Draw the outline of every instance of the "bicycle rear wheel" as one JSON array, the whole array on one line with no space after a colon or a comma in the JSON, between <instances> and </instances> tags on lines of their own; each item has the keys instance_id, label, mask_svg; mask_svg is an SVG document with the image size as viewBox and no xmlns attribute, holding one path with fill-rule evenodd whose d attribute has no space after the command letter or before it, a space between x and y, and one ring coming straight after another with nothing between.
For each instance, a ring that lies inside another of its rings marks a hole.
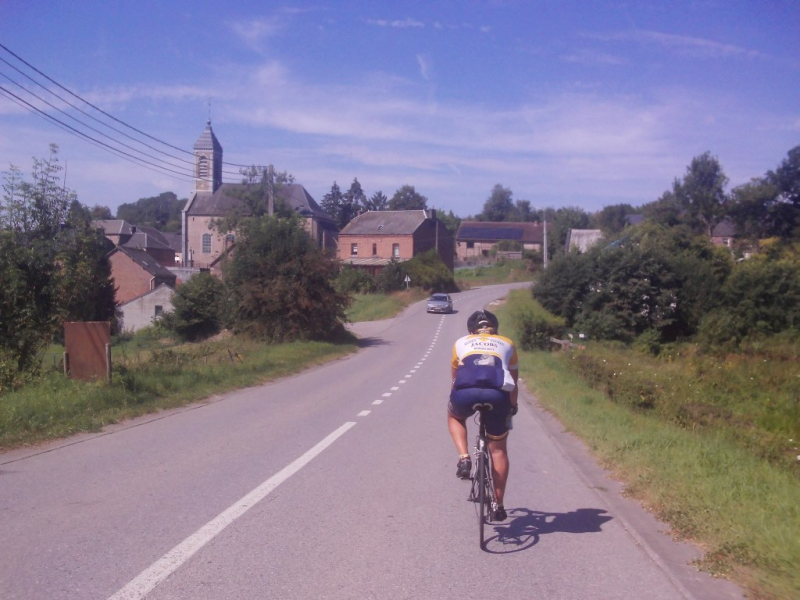
<instances>
[{"instance_id":1,"label":"bicycle rear wheel","mask_svg":"<svg viewBox=\"0 0 800 600\"><path fill-rule=\"evenodd\" d=\"M487 456L485 450L481 450L478 454L477 461L476 475L478 492L477 496L478 508L477 512L478 516L479 536L480 546L482 547L485 539L484 532L484 528L486 523L487 513L487 504L488 500L487 493L487 487L488 483L487 478Z\"/></svg>"}]
</instances>

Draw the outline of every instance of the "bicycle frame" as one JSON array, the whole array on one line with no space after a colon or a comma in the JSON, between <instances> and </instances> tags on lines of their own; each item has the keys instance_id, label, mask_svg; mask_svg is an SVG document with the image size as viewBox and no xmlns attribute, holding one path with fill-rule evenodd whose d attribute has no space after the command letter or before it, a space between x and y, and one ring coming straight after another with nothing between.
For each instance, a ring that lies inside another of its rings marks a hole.
<instances>
[{"instance_id":1,"label":"bicycle frame","mask_svg":"<svg viewBox=\"0 0 800 600\"><path fill-rule=\"evenodd\" d=\"M491 519L492 509L495 504L494 483L493 485L491 454L489 453L485 426L483 419L483 411L478 411L477 416L479 429L474 448L474 458L471 489L468 500L478 503L477 511L480 545L483 546L485 540L484 527Z\"/></svg>"}]
</instances>

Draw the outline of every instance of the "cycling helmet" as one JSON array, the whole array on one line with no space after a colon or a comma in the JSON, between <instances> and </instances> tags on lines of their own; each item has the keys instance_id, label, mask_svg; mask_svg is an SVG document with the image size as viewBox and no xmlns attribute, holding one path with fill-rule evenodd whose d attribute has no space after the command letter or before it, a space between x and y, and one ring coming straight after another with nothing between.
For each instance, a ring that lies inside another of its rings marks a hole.
<instances>
[{"instance_id":1,"label":"cycling helmet","mask_svg":"<svg viewBox=\"0 0 800 600\"><path fill-rule=\"evenodd\" d=\"M480 310L473 313L468 319L467 325L469 333L474 333L478 330L485 327L492 327L497 333L499 326L498 318L492 313L487 310Z\"/></svg>"}]
</instances>

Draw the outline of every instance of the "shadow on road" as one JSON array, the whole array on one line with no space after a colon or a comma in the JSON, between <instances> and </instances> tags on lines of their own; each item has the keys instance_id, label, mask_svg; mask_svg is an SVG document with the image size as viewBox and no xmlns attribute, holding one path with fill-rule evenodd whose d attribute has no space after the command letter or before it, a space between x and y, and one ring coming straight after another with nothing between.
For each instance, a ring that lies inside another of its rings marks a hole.
<instances>
[{"instance_id":1,"label":"shadow on road","mask_svg":"<svg viewBox=\"0 0 800 600\"><path fill-rule=\"evenodd\" d=\"M391 342L388 342L382 338L376 337L366 337L362 338L359 338L356 345L360 348L365 348L379 346L383 345L387 345Z\"/></svg>"},{"instance_id":2,"label":"shadow on road","mask_svg":"<svg viewBox=\"0 0 800 600\"><path fill-rule=\"evenodd\" d=\"M506 524L492 525L496 535L487 537L484 548L486 552L497 554L517 552L531 548L537 544L541 535L553 533L571 533L580 534L602 532L601 526L613 518L607 514L605 510L593 508L582 508L566 513L547 513L521 508L508 510L510 521Z\"/></svg>"}]
</instances>

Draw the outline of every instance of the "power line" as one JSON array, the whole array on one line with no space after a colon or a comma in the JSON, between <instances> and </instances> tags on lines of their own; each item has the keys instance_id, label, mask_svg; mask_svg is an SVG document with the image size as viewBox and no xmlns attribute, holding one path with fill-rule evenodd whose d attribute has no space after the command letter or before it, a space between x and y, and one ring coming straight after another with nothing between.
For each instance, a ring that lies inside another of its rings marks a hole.
<instances>
[{"instance_id":1,"label":"power line","mask_svg":"<svg viewBox=\"0 0 800 600\"><path fill-rule=\"evenodd\" d=\"M185 174L175 171L154 163L149 162L115 148L86 134L55 118L48 114L1 86L0 87L0 93L2 93L7 97L11 97L16 100L17 104L23 105L27 109L34 112L68 132L105 149L110 151L120 157L133 162L142 166L150 165L156 168L176 175L185 176ZM191 182L191 179L186 180Z\"/></svg>"},{"instance_id":2,"label":"power line","mask_svg":"<svg viewBox=\"0 0 800 600\"><path fill-rule=\"evenodd\" d=\"M28 62L0 42L0 47L19 61L50 82L66 92L70 95L117 123L145 137L174 150L194 156L194 153L178 147L157 138L119 119L88 101L59 83ZM4 59L0 58L4 63L10 66L33 82L58 98L63 102L106 127L124 136L157 152L163 153L173 159L192 163L179 158L151 146L140 140L138 140L119 130L99 120L63 98L51 90L41 84ZM248 168L255 165L246 165L234 163L228 163L223 160L222 165L234 166L241 168ZM101 134L121 145L125 144L112 138L106 134ZM235 173L227 171L223 171L223 173L239 176L242 173ZM32 95L37 96L22 86L11 81ZM148 155L139 150L133 151L140 152L153 159L152 155ZM63 113L63 111L48 103L49 105ZM83 125L89 127L77 119L74 119ZM31 109L38 110L30 104ZM85 137L89 138L91 137L81 133ZM117 150L123 154L128 154L121 151ZM159 165L158 168L164 168ZM146 162L141 159L136 159ZM101 143L103 146L107 145Z\"/></svg>"}]
</instances>

